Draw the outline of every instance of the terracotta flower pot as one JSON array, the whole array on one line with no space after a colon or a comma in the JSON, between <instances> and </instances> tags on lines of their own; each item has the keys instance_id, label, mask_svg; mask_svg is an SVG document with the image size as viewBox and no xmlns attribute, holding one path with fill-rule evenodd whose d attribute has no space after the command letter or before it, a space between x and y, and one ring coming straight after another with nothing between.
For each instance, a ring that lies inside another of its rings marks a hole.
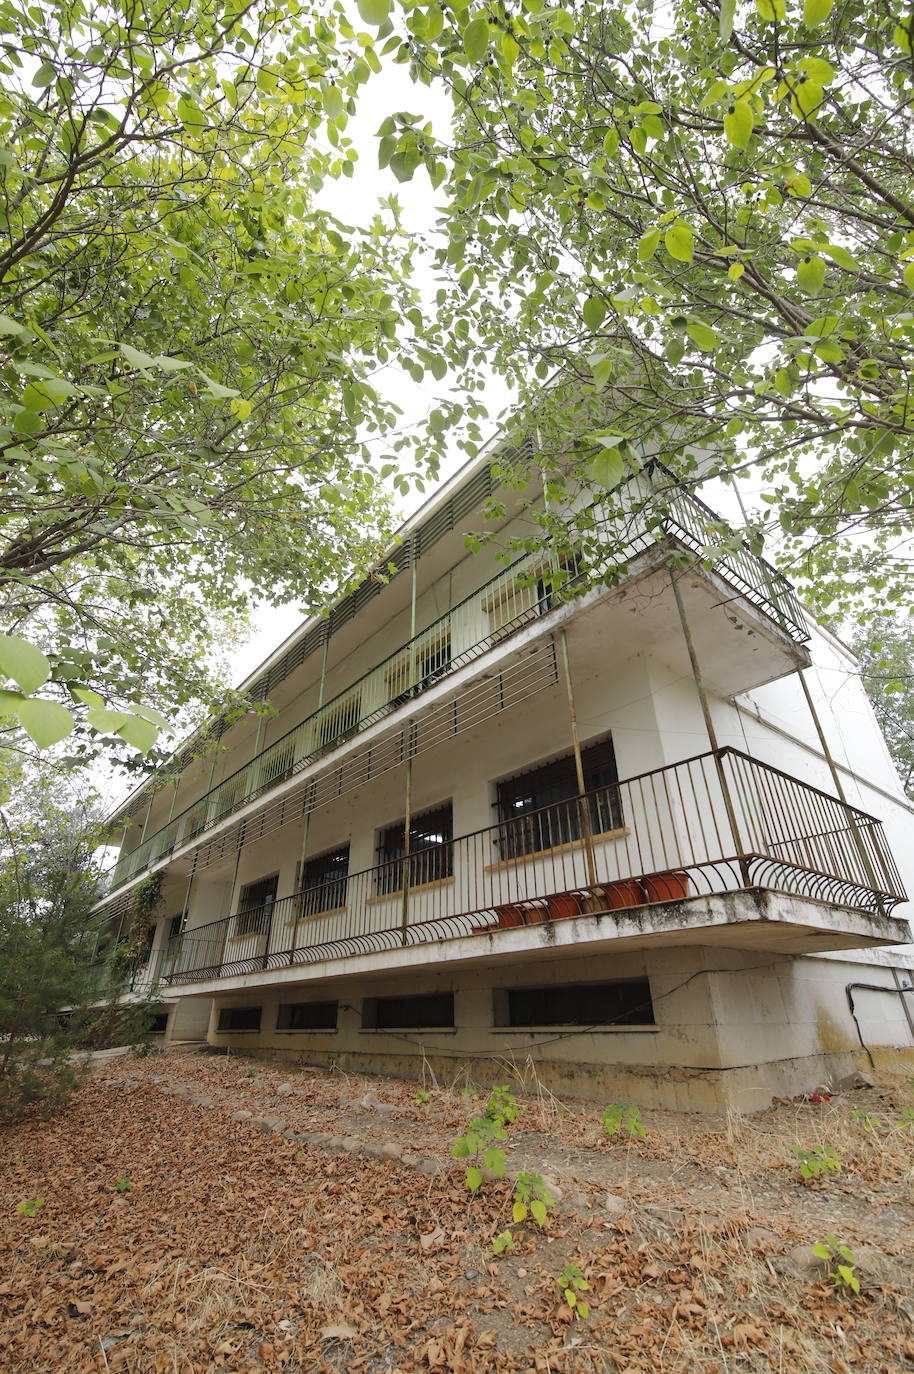
<instances>
[{"instance_id":1,"label":"terracotta flower pot","mask_svg":"<svg viewBox=\"0 0 914 1374\"><path fill-rule=\"evenodd\" d=\"M605 884L603 888L605 899L605 909L616 910L628 908L644 904L646 900L654 900L645 896L645 892L641 882L636 879L619 880Z\"/></svg>"},{"instance_id":2,"label":"terracotta flower pot","mask_svg":"<svg viewBox=\"0 0 914 1374\"><path fill-rule=\"evenodd\" d=\"M523 914L518 906L512 905L506 905L495 908L496 914L498 918L498 928L510 928L522 926L524 922Z\"/></svg>"},{"instance_id":3,"label":"terracotta flower pot","mask_svg":"<svg viewBox=\"0 0 914 1374\"><path fill-rule=\"evenodd\" d=\"M565 893L549 897L548 902L549 919L554 920L568 918L580 914L581 908L581 898L575 894Z\"/></svg>"},{"instance_id":4,"label":"terracotta flower pot","mask_svg":"<svg viewBox=\"0 0 914 1374\"><path fill-rule=\"evenodd\" d=\"M690 883L688 875L684 872L669 872L642 879L647 901L651 903L676 901L688 897L690 892Z\"/></svg>"}]
</instances>

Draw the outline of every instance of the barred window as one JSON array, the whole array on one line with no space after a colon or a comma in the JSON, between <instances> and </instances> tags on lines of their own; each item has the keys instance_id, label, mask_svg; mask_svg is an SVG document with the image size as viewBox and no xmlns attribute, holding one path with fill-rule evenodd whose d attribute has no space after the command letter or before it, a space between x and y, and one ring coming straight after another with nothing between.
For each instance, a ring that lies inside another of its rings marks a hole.
<instances>
[{"instance_id":1,"label":"barred window","mask_svg":"<svg viewBox=\"0 0 914 1374\"><path fill-rule=\"evenodd\" d=\"M655 1021L649 981L646 977L606 982L537 987L526 987L495 990L495 1024L515 1027L534 1026L573 1025L601 1026L654 1025Z\"/></svg>"},{"instance_id":2,"label":"barred window","mask_svg":"<svg viewBox=\"0 0 914 1374\"><path fill-rule=\"evenodd\" d=\"M338 1013L338 1001L322 1001L287 1004L280 1004L277 1019L277 1030L333 1030L337 1029Z\"/></svg>"},{"instance_id":3,"label":"barred window","mask_svg":"<svg viewBox=\"0 0 914 1374\"><path fill-rule=\"evenodd\" d=\"M240 892L235 934L244 935L265 933L270 926L278 883L278 873L244 886Z\"/></svg>"},{"instance_id":4,"label":"barred window","mask_svg":"<svg viewBox=\"0 0 914 1374\"><path fill-rule=\"evenodd\" d=\"M304 917L346 905L348 871L350 848L348 844L309 859L304 865L301 877L301 892L300 915Z\"/></svg>"},{"instance_id":5,"label":"barred window","mask_svg":"<svg viewBox=\"0 0 914 1374\"><path fill-rule=\"evenodd\" d=\"M219 1010L218 1031L259 1031L261 1023L262 1007L258 1006L246 1006L224 1007Z\"/></svg>"},{"instance_id":6,"label":"barred window","mask_svg":"<svg viewBox=\"0 0 914 1374\"><path fill-rule=\"evenodd\" d=\"M410 888L449 877L453 875L453 833L452 804L448 803L412 818L409 833L408 881ZM376 889L378 894L400 891L404 884L404 851L405 823L401 821L382 830L379 835Z\"/></svg>"},{"instance_id":7,"label":"barred window","mask_svg":"<svg viewBox=\"0 0 914 1374\"><path fill-rule=\"evenodd\" d=\"M496 805L500 822L498 842L501 858L508 859L544 850L582 838L582 812L574 756L568 755L535 767L498 783ZM592 834L598 834L621 827L622 817L615 757L611 738L582 749L585 790L590 794L588 804Z\"/></svg>"},{"instance_id":8,"label":"barred window","mask_svg":"<svg viewBox=\"0 0 914 1374\"><path fill-rule=\"evenodd\" d=\"M454 1001L453 992L446 993L393 997L366 998L363 1003L363 1029L411 1029L452 1028L454 1024Z\"/></svg>"}]
</instances>

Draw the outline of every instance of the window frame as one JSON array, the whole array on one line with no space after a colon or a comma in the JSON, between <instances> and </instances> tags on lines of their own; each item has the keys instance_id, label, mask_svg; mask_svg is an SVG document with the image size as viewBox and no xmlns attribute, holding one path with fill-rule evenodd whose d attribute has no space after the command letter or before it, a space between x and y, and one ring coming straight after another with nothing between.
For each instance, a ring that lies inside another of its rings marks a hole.
<instances>
[{"instance_id":1,"label":"window frame","mask_svg":"<svg viewBox=\"0 0 914 1374\"><path fill-rule=\"evenodd\" d=\"M298 919L309 919L325 912L345 907L347 903L349 871L351 845L348 840L344 845L337 846L323 851L306 859L302 867L299 882L299 895L297 915ZM320 865L345 855L345 871L317 882L307 882L306 877L310 868L319 873ZM309 893L326 890L329 897L319 906L311 905L308 901ZM333 900L334 893L340 900Z\"/></svg>"},{"instance_id":2,"label":"window frame","mask_svg":"<svg viewBox=\"0 0 914 1374\"><path fill-rule=\"evenodd\" d=\"M271 926L273 913L277 900L279 873L275 872L264 877L242 885L238 897L237 909L234 914L235 926L233 934L238 937L268 934ZM272 892L269 899L253 905L244 906L246 895L253 889L266 886L272 883ZM253 924L244 921L244 917L257 915L257 921Z\"/></svg>"},{"instance_id":3,"label":"window frame","mask_svg":"<svg viewBox=\"0 0 914 1374\"><path fill-rule=\"evenodd\" d=\"M520 860L566 844L579 843L585 839L574 753L569 752L556 758L539 763L495 782L495 799L493 803L498 825L497 847L500 861ZM624 823L612 735L608 735L584 746L581 751L591 835L611 833L622 828ZM523 779L530 779L525 789Z\"/></svg>"},{"instance_id":4,"label":"window frame","mask_svg":"<svg viewBox=\"0 0 914 1374\"><path fill-rule=\"evenodd\" d=\"M410 850L408 862L408 883L411 890L435 882L446 881L454 876L453 800L449 799L410 817ZM405 855L403 851L405 818L377 831L375 885L375 894L379 896L392 895L403 891ZM430 827L425 823L437 821L440 816L443 823L435 828L444 832L445 837L436 843L414 846L414 841L421 837L423 825L427 834ZM431 858L438 853L440 858Z\"/></svg>"}]
</instances>

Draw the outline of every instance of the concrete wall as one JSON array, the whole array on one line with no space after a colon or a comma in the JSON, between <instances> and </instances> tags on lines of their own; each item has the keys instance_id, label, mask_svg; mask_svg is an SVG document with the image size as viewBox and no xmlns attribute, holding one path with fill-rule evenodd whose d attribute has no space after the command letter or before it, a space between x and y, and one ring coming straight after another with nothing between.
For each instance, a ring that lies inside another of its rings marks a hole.
<instances>
[{"instance_id":1,"label":"concrete wall","mask_svg":"<svg viewBox=\"0 0 914 1374\"><path fill-rule=\"evenodd\" d=\"M445 1083L461 1075L481 1083L512 1079L530 1086L537 1081L560 1095L630 1100L643 1105L685 1110L758 1110L773 1098L808 1092L868 1063L848 1008L844 985L857 979L894 988L893 974L854 962L827 962L811 957L787 958L715 946L686 946L599 957L554 959L478 970L427 968L406 986L402 979L382 976L257 989L214 1000L209 1043L357 1072L419 1076L426 1065ZM495 1026L493 991L498 988L581 983L648 976L656 1024L637 1029L556 1027L535 1031ZM389 1032L362 1028L364 1001L368 997L453 991L456 1029ZM914 1064L914 1036L898 995L859 992L860 1033L877 1061ZM279 1002L338 1000L339 1020L336 1032L287 1032L275 1030ZM218 1008L233 1005L263 1005L260 1034L217 1031Z\"/></svg>"}]
</instances>

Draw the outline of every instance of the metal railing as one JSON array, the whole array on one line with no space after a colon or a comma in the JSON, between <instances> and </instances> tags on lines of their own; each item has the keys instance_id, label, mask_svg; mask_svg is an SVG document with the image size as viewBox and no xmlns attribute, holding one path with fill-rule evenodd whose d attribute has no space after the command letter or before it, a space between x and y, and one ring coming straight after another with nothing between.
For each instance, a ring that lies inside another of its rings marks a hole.
<instances>
[{"instance_id":1,"label":"metal railing","mask_svg":"<svg viewBox=\"0 0 914 1374\"><path fill-rule=\"evenodd\" d=\"M262 909L233 914L181 934L162 952L156 976L164 983L181 984L303 964L587 914L614 913L647 904L761 887L871 912L887 912L906 896L878 820L830 795L731 748L723 748L545 807L371 868L287 896Z\"/></svg>"},{"instance_id":2,"label":"metal railing","mask_svg":"<svg viewBox=\"0 0 914 1374\"><path fill-rule=\"evenodd\" d=\"M355 734L368 728L451 672L467 664L569 596L589 575L574 558L538 554L522 556L299 723L120 859L110 872L111 887L116 887L293 774L300 772ZM625 487L632 510L627 519L598 501L591 505L598 540L609 544L622 519L628 558L671 535L699 556L722 523L705 504L676 485L672 476L656 462ZM714 565L748 599L794 640L807 638L802 609L787 580L746 548L740 547L720 558ZM652 492L659 487L663 496L659 515L649 523L644 517Z\"/></svg>"}]
</instances>

